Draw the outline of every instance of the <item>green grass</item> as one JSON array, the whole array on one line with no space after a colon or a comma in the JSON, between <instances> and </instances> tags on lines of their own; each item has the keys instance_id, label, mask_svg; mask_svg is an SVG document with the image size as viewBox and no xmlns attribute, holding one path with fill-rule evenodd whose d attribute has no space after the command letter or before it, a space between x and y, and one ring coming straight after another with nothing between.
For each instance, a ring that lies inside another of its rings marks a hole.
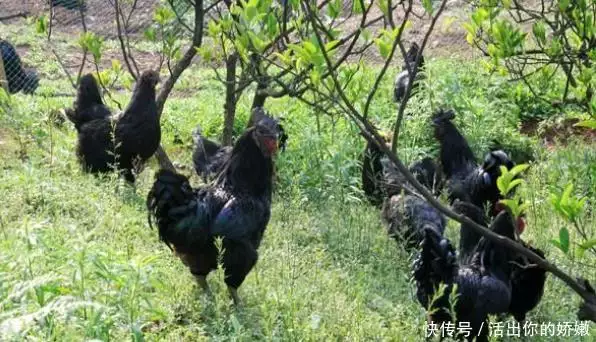
<instances>
[{"instance_id":1,"label":"green grass","mask_svg":"<svg viewBox=\"0 0 596 342\"><path fill-rule=\"evenodd\" d=\"M56 127L49 114L72 104L72 98L15 95L11 110L0 113L0 158L2 204L0 214L0 340L69 341L96 340L175 341L217 340L353 340L423 341L425 314L415 298L415 289L410 280L411 257L387 237L377 210L366 203L360 191L357 159L364 143L353 126L343 119L321 116L294 100L282 99L268 102L269 111L287 118L284 124L290 136L288 151L278 158L279 179L270 222L261 247L259 263L239 290L245 304L237 310L230 304L220 270L208 278L216 297L211 302L194 285L192 276L157 237L157 231L149 229L144 201L157 166L152 160L133 189L112 175L100 179L80 172L74 154L76 134L70 122ZM408 109L398 154L409 160L437 152L428 123L429 113L442 103L457 108L458 122L479 157L494 138L534 159L523 194L531 202L525 238L546 251L547 257L575 276L582 275L594 280L596 258L587 252L583 259L573 261L547 243L565 223L555 215L547 199L550 191L559 190L571 180L592 205L596 199L596 144L574 143L546 151L538 142L517 133L521 115L504 80L484 74L475 63L465 64L458 61L436 60L429 62L429 90L419 92ZM207 135L217 137L221 131L224 91L211 72L192 67L182 78L176 89L190 93L169 99L163 116L163 142L174 161L190 164L190 133L199 122ZM579 298L557 279L549 275L544 300L527 318L535 322L574 321ZM390 98L390 74L374 103L372 118L381 127L389 129L396 112ZM67 80L42 78L40 94L70 91ZM250 97L240 100L236 129L239 133L247 120ZM592 210L581 217L587 227L596 227L596 213ZM446 234L457 241L457 225L452 222ZM185 140L185 145L172 144L175 133ZM123 104L128 100L127 92L115 94ZM544 338L531 340L583 340L579 338ZM50 62L43 70L53 70Z\"/></svg>"}]
</instances>

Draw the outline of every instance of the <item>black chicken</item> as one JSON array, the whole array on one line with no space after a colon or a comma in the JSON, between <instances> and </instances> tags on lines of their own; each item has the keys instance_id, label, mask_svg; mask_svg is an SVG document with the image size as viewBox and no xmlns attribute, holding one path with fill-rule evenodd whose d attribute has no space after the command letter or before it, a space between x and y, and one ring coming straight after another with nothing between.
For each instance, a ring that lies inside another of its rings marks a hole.
<instances>
[{"instance_id":1,"label":"black chicken","mask_svg":"<svg viewBox=\"0 0 596 342\"><path fill-rule=\"evenodd\" d=\"M387 197L384 201L382 209L382 218L387 226L388 232L400 245L404 241L407 249L416 248L422 240L425 229L431 229L442 235L446 226L446 219L438 210L426 201L413 193L412 188L408 186L404 177L395 166L387 157L383 157L381 161L383 169L383 175ZM434 163L429 157L415 163L409 167L410 172L415 176L420 183L429 189L433 184L428 182L434 180Z\"/></svg>"},{"instance_id":2,"label":"black chicken","mask_svg":"<svg viewBox=\"0 0 596 342\"><path fill-rule=\"evenodd\" d=\"M235 304L239 302L237 290L257 261L258 255L257 251L270 217L273 168L272 156L276 153L278 146L279 127L276 121L270 118L263 118L255 126L248 129L236 142L229 158L213 184L205 186L193 191L186 177L164 169L157 173L155 182L147 198L147 205L150 215L157 223L160 239L173 249L195 277L199 285L205 290L209 290L206 277L211 270L216 269L219 252L215 244L215 238L223 238L223 250L222 261L225 272L225 280Z\"/></svg>"},{"instance_id":3,"label":"black chicken","mask_svg":"<svg viewBox=\"0 0 596 342\"><path fill-rule=\"evenodd\" d=\"M106 119L111 116L111 112L107 106L103 102L99 88L94 76L91 74L85 74L80 80L77 91L77 97L72 109L66 109L65 112L70 121L74 123L77 131L80 131L81 125L93 120L100 119Z\"/></svg>"},{"instance_id":4,"label":"black chicken","mask_svg":"<svg viewBox=\"0 0 596 342\"><path fill-rule=\"evenodd\" d=\"M466 140L451 121L456 116L452 110L440 110L435 113L433 120L435 137L440 142L440 156L443 172L446 177L450 201L457 199L465 202L469 202L481 208L488 206L492 210L491 214L495 214L499 211L495 206L501 198L500 193L496 185L497 179L500 175L500 166L505 166L509 169L515 166L506 153L500 150L491 152L486 155L482 165L478 165L475 157Z\"/></svg>"},{"instance_id":5,"label":"black chicken","mask_svg":"<svg viewBox=\"0 0 596 342\"><path fill-rule=\"evenodd\" d=\"M22 90L26 94L32 94L37 88L39 84L39 79L35 71L26 71L23 67L19 56L14 46L7 41L0 39L0 50L6 76L10 93L16 93Z\"/></svg>"},{"instance_id":6,"label":"black chicken","mask_svg":"<svg viewBox=\"0 0 596 342\"><path fill-rule=\"evenodd\" d=\"M406 90L409 85L410 81L410 75L408 69L409 67L412 68L412 73L414 70L417 55L420 49L417 43L413 42L405 57L404 63L402 67L402 71L396 76L394 87L394 102L401 102L405 96ZM419 62L415 78L415 82L413 86L412 91L418 86L419 81L424 78L424 74L420 70L424 68L424 58L425 57L421 56Z\"/></svg>"},{"instance_id":7,"label":"black chicken","mask_svg":"<svg viewBox=\"0 0 596 342\"><path fill-rule=\"evenodd\" d=\"M376 144L368 142L361 156L362 170L362 185L364 193L369 202L374 205L377 206L381 205L385 197L384 190L383 168L381 161L383 154ZM384 136L383 135L384 142L389 145L389 139Z\"/></svg>"},{"instance_id":8,"label":"black chicken","mask_svg":"<svg viewBox=\"0 0 596 342\"><path fill-rule=\"evenodd\" d=\"M512 264L512 272L511 276L512 288L512 296L509 311L517 321L521 321L525 320L526 314L537 306L541 300L543 295L547 274L545 270L530 262L525 256L519 255L514 260ZM543 258L545 256L543 251L530 245L524 241L518 240L521 244Z\"/></svg>"},{"instance_id":9,"label":"black chicken","mask_svg":"<svg viewBox=\"0 0 596 342\"><path fill-rule=\"evenodd\" d=\"M476 246L481 239L482 235L466 224L461 224L460 230L459 253L459 259L467 259L473 253ZM453 210L458 213L466 216L482 226L487 226L488 222L486 214L482 209L469 202L464 202L456 199L452 206Z\"/></svg>"},{"instance_id":10,"label":"black chicken","mask_svg":"<svg viewBox=\"0 0 596 342\"><path fill-rule=\"evenodd\" d=\"M193 151L193 165L196 172L202 179L206 183L214 179L222 169L232 152L232 146L222 146L219 144L202 136L200 126L197 126L193 133L194 150ZM285 151L288 137L282 125L275 120L279 130L278 147L281 152Z\"/></svg>"},{"instance_id":11,"label":"black chicken","mask_svg":"<svg viewBox=\"0 0 596 342\"><path fill-rule=\"evenodd\" d=\"M76 10L80 9L84 11L86 11L87 8L86 4L86 0L51 0L51 5L55 7L62 7L69 10Z\"/></svg>"},{"instance_id":12,"label":"black chicken","mask_svg":"<svg viewBox=\"0 0 596 342\"><path fill-rule=\"evenodd\" d=\"M414 279L416 283L418 301L429 310L429 320L439 324L444 322L453 320L450 310L450 302L456 302L454 308L457 322L470 322L471 334L466 338L471 341L475 336L477 341L488 341L488 314L508 313L512 297L511 278L511 261L514 257L508 249L483 237L478 242L473 251L464 258L456 257L455 252L450 242L432 229L426 229L421 246L421 250L414 263ZM496 233L511 239L515 238L515 227L511 215L506 211L501 211L492 222L491 229ZM455 292L457 297L451 296L453 285L458 285ZM436 293L441 284L445 285L444 292Z\"/></svg>"},{"instance_id":13,"label":"black chicken","mask_svg":"<svg viewBox=\"0 0 596 342\"><path fill-rule=\"evenodd\" d=\"M117 117L111 117L98 95L99 91L95 82L88 78L80 84L74 110L70 111L69 119L74 123L78 133L77 155L84 170L93 173L109 172L115 168L121 170L126 180L132 183L136 179L133 171L154 154L159 145L161 133L155 98L155 88L159 80L159 74L154 71L144 71L140 77L136 85L130 102L122 114Z\"/></svg>"}]
</instances>

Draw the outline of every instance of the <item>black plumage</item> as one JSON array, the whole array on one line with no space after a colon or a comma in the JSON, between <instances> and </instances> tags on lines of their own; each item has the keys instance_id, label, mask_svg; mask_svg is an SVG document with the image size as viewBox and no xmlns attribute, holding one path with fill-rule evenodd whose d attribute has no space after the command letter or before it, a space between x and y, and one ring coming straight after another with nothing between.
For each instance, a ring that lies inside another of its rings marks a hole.
<instances>
[{"instance_id":1,"label":"black plumage","mask_svg":"<svg viewBox=\"0 0 596 342\"><path fill-rule=\"evenodd\" d=\"M440 235L444 232L447 223L445 218L438 210L425 200L416 194L412 187L408 186L404 177L395 166L387 157L383 157L381 161L383 169L384 186L387 197L384 201L382 209L382 218L387 227L388 232L400 245L404 243L407 249L412 249L418 246L424 236L424 229L432 229ZM434 164L430 158L426 158L411 165L409 169L421 184L429 189L433 184L428 182L434 180Z\"/></svg>"},{"instance_id":2,"label":"black plumage","mask_svg":"<svg viewBox=\"0 0 596 342\"><path fill-rule=\"evenodd\" d=\"M526 314L537 306L543 297L547 273L544 269L532 263L524 256L518 255L512 264L512 272L511 276L512 288L512 297L509 309L509 313L518 321L525 321ZM543 258L545 256L542 250L533 247L527 243L520 240L521 244Z\"/></svg>"},{"instance_id":3,"label":"black plumage","mask_svg":"<svg viewBox=\"0 0 596 342\"><path fill-rule=\"evenodd\" d=\"M223 146L216 142L202 136L201 129L198 125L193 132L193 138L194 146L192 158L194 168L197 174L206 183L214 179L219 174L226 162L231 156L232 146ZM277 120L272 120L276 123L279 134L278 143L278 147L281 152L285 152L288 136L283 127ZM257 121L263 117L257 115Z\"/></svg>"},{"instance_id":4,"label":"black plumage","mask_svg":"<svg viewBox=\"0 0 596 342\"><path fill-rule=\"evenodd\" d=\"M37 88L39 84L39 78L34 70L27 71L24 69L19 56L14 46L7 41L0 39L0 51L3 62L9 90L10 93L15 93L22 91L26 94L32 94Z\"/></svg>"},{"instance_id":5,"label":"black plumage","mask_svg":"<svg viewBox=\"0 0 596 342\"><path fill-rule=\"evenodd\" d=\"M500 174L500 166L505 166L509 169L515 165L504 151L492 151L486 155L483 164L479 166L467 141L451 121L456 116L452 110L438 110L433 116L434 134L440 145L440 157L442 169L446 179L449 196L451 202L457 199L465 202L469 202L481 208L489 207L494 215L497 211L493 208L501 198L496 182Z\"/></svg>"},{"instance_id":6,"label":"black plumage","mask_svg":"<svg viewBox=\"0 0 596 342\"><path fill-rule=\"evenodd\" d=\"M459 252L459 258L468 258L473 253L475 248L482 236L481 234L466 224L461 224L460 229ZM457 200L453 203L452 207L455 212L466 216L471 219L476 223L484 226L488 226L488 220L485 211L473 204L468 202L464 202Z\"/></svg>"},{"instance_id":7,"label":"black plumage","mask_svg":"<svg viewBox=\"0 0 596 342\"><path fill-rule=\"evenodd\" d=\"M477 341L488 341L488 315L507 313L511 302L512 295L511 278L511 261L514 255L505 247L495 243L483 237L479 240L473 251L464 257L457 257L453 247L449 241L432 229L426 229L419 253L414 263L414 278L417 289L417 297L422 306L429 310L429 320L440 325L440 323L453 320L450 304L455 301L455 320L459 322L469 322L472 329L468 341L477 336ZM510 239L515 239L515 226L511 216L507 211L503 211L496 216L491 225L491 231ZM458 285L455 291L457 298L451 295L454 285ZM444 292L437 293L440 285L444 285Z\"/></svg>"},{"instance_id":8,"label":"black plumage","mask_svg":"<svg viewBox=\"0 0 596 342\"><path fill-rule=\"evenodd\" d=\"M96 90L91 81L80 86L73 112L77 113L78 105L85 109L78 114L70 117L78 131L77 155L84 170L93 173L100 173L109 172L116 168L121 171L127 181L134 182L135 178L133 171L154 154L159 145L161 133L155 95L155 88L160 76L154 71L145 71L139 78L132 95L132 99L122 114L116 117L100 117L106 114L105 109L98 101ZM84 89L90 90L89 94Z\"/></svg>"},{"instance_id":9,"label":"black plumage","mask_svg":"<svg viewBox=\"0 0 596 342\"><path fill-rule=\"evenodd\" d=\"M361 174L362 188L366 197L372 205L378 206L382 204L385 197L383 182L383 168L381 163L381 159L384 155L376 144L369 141L366 146L361 156L362 176ZM388 144L388 140L383 136L385 144Z\"/></svg>"},{"instance_id":10,"label":"black plumage","mask_svg":"<svg viewBox=\"0 0 596 342\"><path fill-rule=\"evenodd\" d=\"M150 215L157 223L160 239L173 249L196 278L198 283L207 290L206 276L217 267L218 252L214 240L219 237L223 238L222 262L225 272L225 280L236 303L238 299L236 291L259 258L257 251L269 220L272 190L273 164L272 156L277 150L277 142L279 131L277 122L269 118L262 118L255 126L250 128L236 141L230 156L214 183L193 191L186 177L163 169L157 173L155 182L147 198L147 204Z\"/></svg>"},{"instance_id":11,"label":"black plumage","mask_svg":"<svg viewBox=\"0 0 596 342\"><path fill-rule=\"evenodd\" d=\"M396 77L394 85L394 94L393 96L394 102L401 102L405 96L406 91L411 79L408 69L410 67L412 72L417 71L413 87L412 92L417 88L420 80L424 79L424 75L422 71L424 67L424 58L421 54L417 69L415 64L417 55L419 52L420 48L417 43L413 42L408 51L405 57L404 63L402 67L402 70Z\"/></svg>"},{"instance_id":12,"label":"black plumage","mask_svg":"<svg viewBox=\"0 0 596 342\"><path fill-rule=\"evenodd\" d=\"M100 90L95 78L92 74L86 74L80 79L77 91L77 97L72 109L66 109L65 113L71 122L73 122L77 131L80 131L82 125L90 121L98 119L108 119L111 115L111 111L104 103L102 99Z\"/></svg>"},{"instance_id":13,"label":"black plumage","mask_svg":"<svg viewBox=\"0 0 596 342\"><path fill-rule=\"evenodd\" d=\"M222 169L225 163L230 157L232 150L232 146L222 146L219 144L202 136L200 127L198 125L193 134L194 147L192 156L194 168L196 172L202 179L206 183L215 178Z\"/></svg>"},{"instance_id":14,"label":"black plumage","mask_svg":"<svg viewBox=\"0 0 596 342\"><path fill-rule=\"evenodd\" d=\"M62 7L69 10L76 10L80 9L84 11L86 11L87 8L86 4L86 0L51 0L51 5L55 7Z\"/></svg>"}]
</instances>

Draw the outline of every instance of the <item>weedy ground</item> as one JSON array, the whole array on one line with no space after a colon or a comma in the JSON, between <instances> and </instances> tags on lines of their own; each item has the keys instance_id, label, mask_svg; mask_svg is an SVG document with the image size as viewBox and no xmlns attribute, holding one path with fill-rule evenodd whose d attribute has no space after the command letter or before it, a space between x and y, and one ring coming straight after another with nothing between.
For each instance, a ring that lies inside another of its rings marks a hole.
<instances>
[{"instance_id":1,"label":"weedy ground","mask_svg":"<svg viewBox=\"0 0 596 342\"><path fill-rule=\"evenodd\" d=\"M352 340L423 341L426 314L417 302L410 278L412 257L386 236L378 210L365 202L359 189L360 173L357 161L365 142L344 118L325 116L292 99L271 100L267 107L273 114L282 116L290 137L288 149L277 158L278 182L273 202L272 217L261 246L259 263L240 289L243 305L235 309L228 298L221 270L208 278L216 297L210 301L194 285L193 278L148 225L145 198L158 165L153 161L146 166L133 189L111 174L101 178L81 173L74 154L76 134L71 123L60 121L59 109L71 105L74 98L51 95L73 91L63 77L42 78L37 97L18 95L3 100L4 109L0 114L0 195L0 340L22 341L142 340L155 341L242 340ZM538 139L519 134L520 119L529 114L520 104L521 91L497 76L485 73L479 63L442 59L430 59L427 85L411 100L400 139L399 155L407 161L426 155L437 155L429 123L430 112L441 104L457 109L457 121L479 158L496 139L522 161L532 159L522 194L531 204L524 238L546 251L547 257L572 275L594 279L596 259L593 254L569 257L548 243L566 223L557 216L548 200L550 192L559 192L572 181L578 195L589 197L581 222L587 227L596 227L596 214L592 208L596 200L596 143L575 140L545 148ZM191 132L199 123L206 135L217 138L222 129L223 88L211 71L194 67L184 74L173 97L168 100L162 121L163 143L173 160L189 167L183 172L190 176ZM527 318L535 322L575 321L579 298L556 278L549 276L543 301ZM391 78L389 74L375 100L371 118L381 128L390 129L397 111L391 100ZM245 95L238 106L237 134L246 124L251 98ZM527 339L534 341L589 341L578 337L548 337ZM46 76L58 67L48 60L40 67ZM457 242L457 225L451 221L447 235ZM115 98L125 105L130 95L125 91L115 93ZM371 79L364 77L360 80L362 89L370 89ZM43 58L35 50L31 59ZM184 143L174 144L176 136Z\"/></svg>"}]
</instances>

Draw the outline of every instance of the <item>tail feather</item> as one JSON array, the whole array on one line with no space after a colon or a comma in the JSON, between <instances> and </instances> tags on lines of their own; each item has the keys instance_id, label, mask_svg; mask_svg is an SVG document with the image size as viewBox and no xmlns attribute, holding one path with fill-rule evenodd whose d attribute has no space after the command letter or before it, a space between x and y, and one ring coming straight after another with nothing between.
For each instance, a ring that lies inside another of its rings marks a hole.
<instances>
[{"instance_id":1,"label":"tail feather","mask_svg":"<svg viewBox=\"0 0 596 342\"><path fill-rule=\"evenodd\" d=\"M473 253L475 248L482 236L482 235L472 228L465 224L461 224L460 231L460 241L459 250L461 255L460 259L465 260ZM487 218L483 210L472 203L456 200L453 205L454 211L464 215L471 219L475 222L484 226L487 226Z\"/></svg>"},{"instance_id":2,"label":"tail feather","mask_svg":"<svg viewBox=\"0 0 596 342\"><path fill-rule=\"evenodd\" d=\"M519 256L512 267L513 270L511 278L512 286L512 294L509 311L517 321L521 321L525 320L526 314L537 306L541 300L544 292L544 287L547 275L545 270L536 265L532 265L526 258ZM540 256L544 259L544 253L543 251L528 244L523 241L520 241L524 246Z\"/></svg>"},{"instance_id":3,"label":"tail feather","mask_svg":"<svg viewBox=\"0 0 596 342\"><path fill-rule=\"evenodd\" d=\"M200 177L206 182L215 177L220 172L231 153L231 148L226 146L224 147L215 142L205 138L201 134L201 130L200 126L197 126L192 135L195 146L193 153L193 162L195 170Z\"/></svg>"},{"instance_id":4,"label":"tail feather","mask_svg":"<svg viewBox=\"0 0 596 342\"><path fill-rule=\"evenodd\" d=\"M471 165L476 166L476 159L467 141L452 122L451 120L455 117L455 113L451 110L441 110L436 111L433 117L433 124L435 128L435 136L440 144L440 157L444 173L448 179L460 172L467 169Z\"/></svg>"},{"instance_id":5,"label":"tail feather","mask_svg":"<svg viewBox=\"0 0 596 342\"><path fill-rule=\"evenodd\" d=\"M418 181L420 183L430 190L437 194L440 192L442 185L442 175L440 170L435 163L431 157L426 157L410 165L409 170L415 177Z\"/></svg>"},{"instance_id":6,"label":"tail feather","mask_svg":"<svg viewBox=\"0 0 596 342\"><path fill-rule=\"evenodd\" d=\"M188 178L180 174L168 170L162 169L156 174L156 178L147 198L147 206L149 214L149 223L152 227L153 217L157 223L160 240L164 242L171 248L173 247L179 250L181 246L188 245L189 231L198 222L194 222L197 218L197 198L189 183Z\"/></svg>"},{"instance_id":7,"label":"tail feather","mask_svg":"<svg viewBox=\"0 0 596 342\"><path fill-rule=\"evenodd\" d=\"M424 237L420 245L420 251L414 262L413 273L417 288L417 298L424 307L428 307L435 294L440 284L452 284L458 269L458 265L454 249L450 242L433 229L425 229L424 233ZM448 291L445 292L444 297L448 296ZM441 305L436 306L441 308Z\"/></svg>"}]
</instances>

